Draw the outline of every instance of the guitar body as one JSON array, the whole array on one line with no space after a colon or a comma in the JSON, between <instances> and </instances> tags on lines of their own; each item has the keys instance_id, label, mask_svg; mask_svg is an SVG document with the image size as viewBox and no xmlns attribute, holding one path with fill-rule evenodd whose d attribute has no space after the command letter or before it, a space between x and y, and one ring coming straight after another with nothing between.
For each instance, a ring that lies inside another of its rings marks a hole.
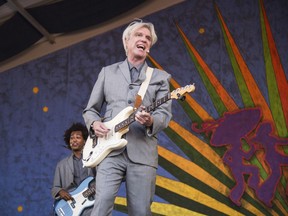
<instances>
[{"instance_id":1,"label":"guitar body","mask_svg":"<svg viewBox=\"0 0 288 216\"><path fill-rule=\"evenodd\" d=\"M73 201L71 200L66 201L63 199L60 200L55 202L54 206L55 214L59 216L78 216L82 213L84 209L93 205L94 203L94 199L89 199L89 195L87 198L85 194L85 191L90 190L89 187L90 182L91 182L95 179L92 177L87 177L75 190L70 193L74 199ZM93 189L93 192L95 192L95 189Z\"/></svg>"},{"instance_id":2,"label":"guitar body","mask_svg":"<svg viewBox=\"0 0 288 216\"><path fill-rule=\"evenodd\" d=\"M98 165L111 151L119 149L127 145L127 140L126 140L121 137L129 131L129 127L128 126L124 128L117 132L115 132L115 125L116 125L120 123L129 117L134 111L133 107L129 106L128 106L119 113L111 120L107 122L104 122L105 126L110 130L106 137L100 138L98 136L96 146L93 139L89 136L85 144L83 151L83 166L88 167L94 167Z\"/></svg>"}]
</instances>

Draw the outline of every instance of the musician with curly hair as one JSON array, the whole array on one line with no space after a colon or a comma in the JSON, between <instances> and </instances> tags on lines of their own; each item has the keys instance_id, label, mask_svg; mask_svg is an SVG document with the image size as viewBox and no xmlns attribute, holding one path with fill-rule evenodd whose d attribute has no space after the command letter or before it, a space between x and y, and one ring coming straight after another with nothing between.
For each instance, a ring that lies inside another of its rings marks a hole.
<instances>
[{"instance_id":1,"label":"musician with curly hair","mask_svg":"<svg viewBox=\"0 0 288 216\"><path fill-rule=\"evenodd\" d=\"M55 172L53 184L51 191L52 197L56 200L74 201L73 197L70 192L73 191L89 176L94 177L94 172L91 168L83 167L82 158L82 151L86 140L88 136L88 131L86 127L81 123L74 123L64 132L64 139L66 146L64 146L72 151L70 155L58 162L56 167ZM82 213L81 216L89 216L92 210L91 205L89 207L82 209ZM81 205L77 208L83 208L82 203ZM79 203L75 203L76 207ZM94 196L93 198L93 204L94 202Z\"/></svg>"}]
</instances>

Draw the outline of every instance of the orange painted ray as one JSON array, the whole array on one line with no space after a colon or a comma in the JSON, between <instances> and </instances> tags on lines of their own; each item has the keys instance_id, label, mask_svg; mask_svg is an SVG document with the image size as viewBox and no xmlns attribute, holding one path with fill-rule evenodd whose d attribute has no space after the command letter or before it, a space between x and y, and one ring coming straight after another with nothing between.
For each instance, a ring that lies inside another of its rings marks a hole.
<instances>
[{"instance_id":1,"label":"orange painted ray","mask_svg":"<svg viewBox=\"0 0 288 216\"><path fill-rule=\"evenodd\" d=\"M209 120L213 120L213 119L202 106L197 103L188 93L185 100L189 105L197 114L203 121ZM164 70L162 66L158 63L157 64L156 60L149 55L148 56L149 60L156 66L154 67L160 68L158 69ZM175 89L181 87L175 79L171 78L170 83Z\"/></svg>"},{"instance_id":2,"label":"orange painted ray","mask_svg":"<svg viewBox=\"0 0 288 216\"><path fill-rule=\"evenodd\" d=\"M227 92L219 81L205 62L200 55L192 45L182 30L176 22L176 26L179 32L183 38L185 42L195 57L213 86L224 104L228 111L233 111L239 109L237 105L234 101L232 97L231 98L228 92Z\"/></svg>"},{"instance_id":3,"label":"orange painted ray","mask_svg":"<svg viewBox=\"0 0 288 216\"><path fill-rule=\"evenodd\" d=\"M246 84L253 101L255 105L261 107L263 114L264 119L271 122L274 122L270 109L263 96L248 68L248 67L241 54L225 22L220 12L218 7L215 5L216 10L219 18L224 29L236 59L244 79L245 79Z\"/></svg>"}]
</instances>

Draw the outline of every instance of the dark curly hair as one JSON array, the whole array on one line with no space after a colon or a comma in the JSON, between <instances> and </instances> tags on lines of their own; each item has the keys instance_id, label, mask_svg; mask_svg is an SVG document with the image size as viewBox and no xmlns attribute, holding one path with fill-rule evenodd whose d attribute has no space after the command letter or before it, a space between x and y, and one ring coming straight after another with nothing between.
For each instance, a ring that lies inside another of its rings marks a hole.
<instances>
[{"instance_id":1,"label":"dark curly hair","mask_svg":"<svg viewBox=\"0 0 288 216\"><path fill-rule=\"evenodd\" d=\"M73 123L71 127L66 130L64 134L64 140L66 144L66 147L69 149L71 149L70 144L70 137L72 132L77 131L81 131L82 133L82 137L83 135L84 140L87 140L88 136L88 131L86 127L86 126L81 123Z\"/></svg>"}]
</instances>

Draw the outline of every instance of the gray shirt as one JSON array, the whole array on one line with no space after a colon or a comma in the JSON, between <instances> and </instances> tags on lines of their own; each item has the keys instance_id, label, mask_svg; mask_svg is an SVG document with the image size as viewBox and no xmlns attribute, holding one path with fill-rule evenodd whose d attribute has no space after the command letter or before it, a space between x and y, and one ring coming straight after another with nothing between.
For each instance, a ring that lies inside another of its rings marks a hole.
<instances>
[{"instance_id":1,"label":"gray shirt","mask_svg":"<svg viewBox=\"0 0 288 216\"><path fill-rule=\"evenodd\" d=\"M88 168L86 167L83 168L82 156L80 159L75 156L73 156L74 175L74 182L76 186L79 186L82 181L88 176Z\"/></svg>"}]
</instances>

